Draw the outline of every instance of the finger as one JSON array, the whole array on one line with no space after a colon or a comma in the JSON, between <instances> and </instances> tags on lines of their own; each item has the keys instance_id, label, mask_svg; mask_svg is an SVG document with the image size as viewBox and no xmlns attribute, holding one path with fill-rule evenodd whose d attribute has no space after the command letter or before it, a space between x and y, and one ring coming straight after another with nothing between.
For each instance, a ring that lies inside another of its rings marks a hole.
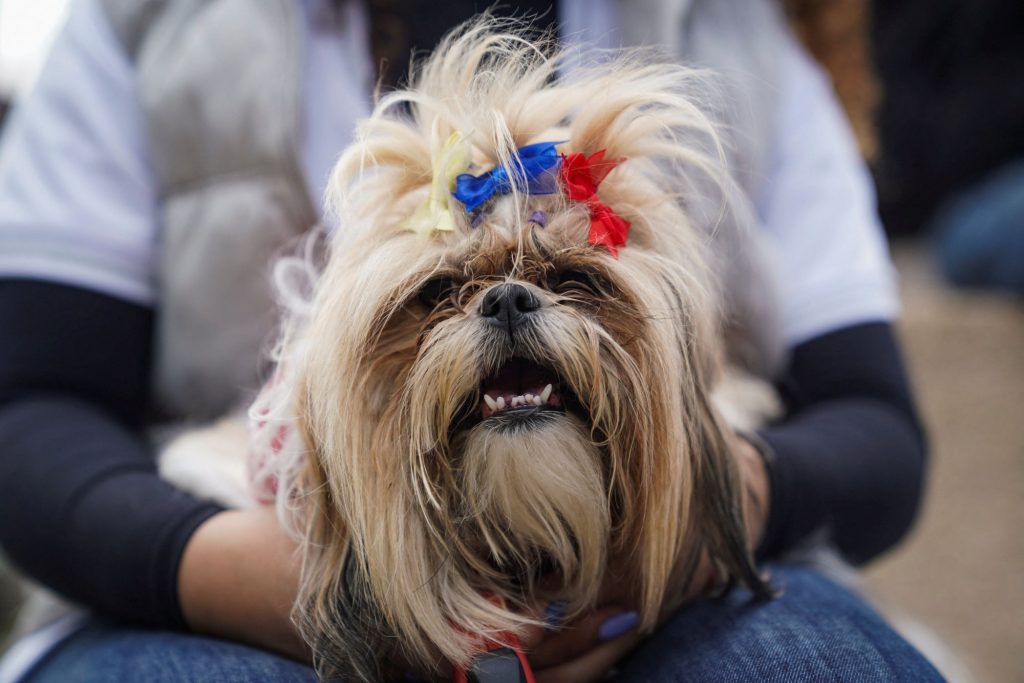
<instances>
[{"instance_id":1,"label":"finger","mask_svg":"<svg viewBox=\"0 0 1024 683\"><path fill-rule=\"evenodd\" d=\"M639 621L637 613L615 606L603 606L558 630L551 631L528 652L530 663L537 669L548 668L577 659L606 642L617 639L626 634L635 631Z\"/></svg>"},{"instance_id":2,"label":"finger","mask_svg":"<svg viewBox=\"0 0 1024 683\"><path fill-rule=\"evenodd\" d=\"M582 656L554 667L535 670L536 683L590 683L601 680L616 663L635 648L642 639L642 635L634 630L628 634L595 647Z\"/></svg>"},{"instance_id":3,"label":"finger","mask_svg":"<svg viewBox=\"0 0 1024 683\"><path fill-rule=\"evenodd\" d=\"M544 626L530 626L523 628L519 634L520 643L524 650L531 650L566 624L566 603L560 600L549 602L546 607L542 606L536 606L527 613L538 621L543 622Z\"/></svg>"}]
</instances>

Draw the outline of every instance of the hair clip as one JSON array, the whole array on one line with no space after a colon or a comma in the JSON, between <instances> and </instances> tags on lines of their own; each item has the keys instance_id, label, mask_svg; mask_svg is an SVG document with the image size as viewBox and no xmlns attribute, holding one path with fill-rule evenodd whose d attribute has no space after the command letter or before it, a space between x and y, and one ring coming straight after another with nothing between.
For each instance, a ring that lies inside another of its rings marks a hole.
<instances>
[{"instance_id":1,"label":"hair clip","mask_svg":"<svg viewBox=\"0 0 1024 683\"><path fill-rule=\"evenodd\" d=\"M537 210L532 213L528 221L534 223L544 229L548 220L548 216L547 212L541 210Z\"/></svg>"},{"instance_id":2,"label":"hair clip","mask_svg":"<svg viewBox=\"0 0 1024 683\"><path fill-rule=\"evenodd\" d=\"M551 172L560 161L556 146L559 142L542 142L520 147L506 165L499 165L489 171L477 176L466 173L457 176L455 191L451 194L463 204L467 213L472 213L493 196L508 194L515 190L532 195L543 195L556 193L558 189L556 173Z\"/></svg>"},{"instance_id":3,"label":"hair clip","mask_svg":"<svg viewBox=\"0 0 1024 683\"><path fill-rule=\"evenodd\" d=\"M564 156L561 170L565 192L570 200L585 203L589 210L591 222L588 240L591 245L604 245L612 255L617 258L617 248L625 244L628 236L630 224L597 197L597 188L622 159L604 160L606 150L601 150L587 157L577 152Z\"/></svg>"},{"instance_id":4,"label":"hair clip","mask_svg":"<svg viewBox=\"0 0 1024 683\"><path fill-rule=\"evenodd\" d=\"M454 231L455 224L449 208L450 192L455 186L456 177L464 172L470 163L470 147L468 142L460 133L456 132L451 134L433 161L432 170L432 182L426 199L406 221L403 226L408 230L425 235L430 235L437 231Z\"/></svg>"}]
</instances>

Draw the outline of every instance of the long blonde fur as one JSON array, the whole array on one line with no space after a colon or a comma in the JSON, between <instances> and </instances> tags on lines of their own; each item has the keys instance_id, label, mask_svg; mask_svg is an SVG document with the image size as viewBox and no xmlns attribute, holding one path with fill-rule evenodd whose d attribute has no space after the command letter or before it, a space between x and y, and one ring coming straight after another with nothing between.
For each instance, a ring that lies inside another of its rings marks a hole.
<instances>
[{"instance_id":1,"label":"long blonde fur","mask_svg":"<svg viewBox=\"0 0 1024 683\"><path fill-rule=\"evenodd\" d=\"M609 566L626 578L646 630L683 587L687 550L703 543L734 577L764 592L742 541L739 505L724 436L707 398L721 359L719 307L698 222L719 217L689 215L687 193L710 184L720 191L725 212L737 193L723 164L718 132L699 104L708 76L640 52L616 53L590 65L548 43L525 40L518 26L485 18L454 32L414 73L411 88L384 96L336 165L328 196L338 227L310 306L291 318L282 349L278 401L296 416L303 439L300 475L287 477L281 495L298 514L305 561L296 618L323 675L375 681L388 675L387 660L398 656L426 674L439 672L442 661L466 663L481 643L535 622L527 612L539 599L566 599L571 615L593 606ZM475 226L455 202L456 230L427 237L404 230L403 223L427 194L433 162L453 131L470 140L478 169L515 162L515 148L541 140L566 140L560 150L626 159L600 186L601 199L632 224L618 259L587 243L588 210L558 195L501 197ZM462 420L480 400L480 381L514 355L550 367L581 404L585 419L566 412L533 429L507 434ZM488 288L513 280L529 289L542 305L532 325L511 342L490 334L477 311ZM449 297L432 307L416 303L424 284L440 275L458 283ZM559 272L591 273L589 285L557 284ZM527 220L539 208L551 216L543 230Z\"/></svg>"}]
</instances>

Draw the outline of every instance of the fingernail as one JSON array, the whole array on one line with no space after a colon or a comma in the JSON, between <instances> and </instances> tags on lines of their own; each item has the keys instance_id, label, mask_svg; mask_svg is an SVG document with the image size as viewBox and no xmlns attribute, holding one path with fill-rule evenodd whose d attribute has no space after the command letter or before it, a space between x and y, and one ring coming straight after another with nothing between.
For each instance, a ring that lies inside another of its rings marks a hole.
<instances>
[{"instance_id":1,"label":"fingernail","mask_svg":"<svg viewBox=\"0 0 1024 683\"><path fill-rule=\"evenodd\" d=\"M566 610L566 602L559 599L548 604L544 616L544 622L549 627L555 627L560 625L564 621Z\"/></svg>"},{"instance_id":2,"label":"fingernail","mask_svg":"<svg viewBox=\"0 0 1024 683\"><path fill-rule=\"evenodd\" d=\"M621 637L633 629L637 624L639 619L637 612L631 611L618 614L605 621L600 627L598 632L598 636L601 641L609 641Z\"/></svg>"}]
</instances>

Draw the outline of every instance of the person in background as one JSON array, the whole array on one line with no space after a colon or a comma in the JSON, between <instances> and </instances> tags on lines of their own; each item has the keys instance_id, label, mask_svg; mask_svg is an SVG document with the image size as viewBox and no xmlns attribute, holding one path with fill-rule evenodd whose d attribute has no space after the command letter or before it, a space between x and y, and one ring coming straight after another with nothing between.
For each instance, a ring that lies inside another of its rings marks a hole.
<instances>
[{"instance_id":1,"label":"person in background","mask_svg":"<svg viewBox=\"0 0 1024 683\"><path fill-rule=\"evenodd\" d=\"M368 113L375 80L400 81L409 48L427 48L475 10L472 2L282 0L250 4L233 0L76 0L38 83L13 114L0 151L0 543L20 570L88 611L21 640L4 662L9 676L32 683L75 680L314 680L287 614L297 586L293 547L269 510L229 511L176 490L155 474L153 436L162 423L213 419L245 399L261 382L260 346L274 323L265 265L278 249L316 223L328 171L357 119ZM784 592L779 599L751 608L744 590L685 608L649 639L642 639L628 605L611 605L547 635L530 655L541 681L597 681L617 666L622 680L940 680L939 674L859 597L813 568L780 559L811 538L826 538L847 560L861 565L892 547L908 531L920 504L926 448L892 326L897 309L893 277L865 168L827 81L786 28L779 7L768 0L566 0L556 3L519 3L509 10L537 12L541 24L557 21L562 39L600 45L658 43L685 61L717 69L731 81L730 125L738 132L734 163L774 257L787 362L777 373L787 417L738 443L736 453L752 502L753 543Z\"/></svg>"},{"instance_id":2,"label":"person in background","mask_svg":"<svg viewBox=\"0 0 1024 683\"><path fill-rule=\"evenodd\" d=\"M1016 85L1024 72L1024 4L1010 0L981 0L970 2L903 0L874 2L873 33L875 58L884 94L877 118L882 151L876 169L881 215L892 234L926 234L936 242L939 266L953 284L1024 293L1024 91Z\"/></svg>"}]
</instances>

